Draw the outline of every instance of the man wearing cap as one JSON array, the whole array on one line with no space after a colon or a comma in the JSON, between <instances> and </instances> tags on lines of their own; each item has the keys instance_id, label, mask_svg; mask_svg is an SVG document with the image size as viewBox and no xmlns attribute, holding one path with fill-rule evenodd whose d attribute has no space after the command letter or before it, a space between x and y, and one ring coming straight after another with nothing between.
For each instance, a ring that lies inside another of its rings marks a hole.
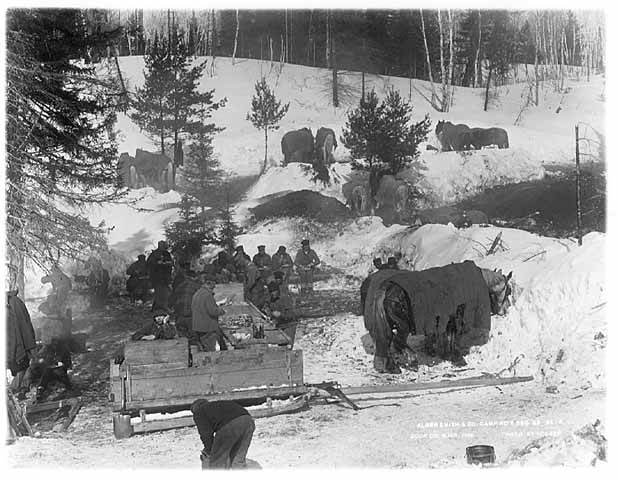
<instances>
[{"instance_id":1,"label":"man wearing cap","mask_svg":"<svg viewBox=\"0 0 618 480\"><path fill-rule=\"evenodd\" d=\"M320 261L315 251L310 248L309 240L306 239L301 242L302 247L298 252L295 259L296 268L300 278L300 294L313 293L313 272L316 266L320 264Z\"/></svg>"},{"instance_id":2,"label":"man wearing cap","mask_svg":"<svg viewBox=\"0 0 618 480\"><path fill-rule=\"evenodd\" d=\"M247 279L245 277L246 269L248 264L251 260L250 256L246 254L242 245L240 245L235 248L235 253L233 257L233 262L236 270L237 280L243 282Z\"/></svg>"},{"instance_id":3,"label":"man wearing cap","mask_svg":"<svg viewBox=\"0 0 618 480\"><path fill-rule=\"evenodd\" d=\"M259 273L260 277L267 279L270 275L271 270L272 266L272 260L270 256L265 251L265 245L258 245L258 252L253 258L253 262L257 268Z\"/></svg>"},{"instance_id":4,"label":"man wearing cap","mask_svg":"<svg viewBox=\"0 0 618 480\"><path fill-rule=\"evenodd\" d=\"M398 260L394 257L389 257L387 261L386 268L389 269L397 270L399 269L397 261Z\"/></svg>"},{"instance_id":5,"label":"man wearing cap","mask_svg":"<svg viewBox=\"0 0 618 480\"><path fill-rule=\"evenodd\" d=\"M293 346L297 324L297 320L294 308L294 304L292 298L286 293L280 290L280 286L273 281L268 284L269 298L264 307L264 312L272 318L276 327L284 331L291 341L290 345Z\"/></svg>"},{"instance_id":6,"label":"man wearing cap","mask_svg":"<svg viewBox=\"0 0 618 480\"><path fill-rule=\"evenodd\" d=\"M205 399L197 399L191 406L191 412L203 445L200 457L202 464L202 469L213 469L246 468L246 458L255 428L255 422L247 410L235 402L227 400L209 402Z\"/></svg>"},{"instance_id":7,"label":"man wearing cap","mask_svg":"<svg viewBox=\"0 0 618 480\"><path fill-rule=\"evenodd\" d=\"M218 320L219 316L226 312L216 304L213 291L216 284L215 276L204 274L201 275L202 286L195 293L192 298L191 306L192 322L192 329L195 333L199 344L204 351L216 351L216 342L219 342L221 350L228 348L226 347Z\"/></svg>"},{"instance_id":8,"label":"man wearing cap","mask_svg":"<svg viewBox=\"0 0 618 480\"><path fill-rule=\"evenodd\" d=\"M154 296L152 308L153 312L158 307L168 311L169 303L170 287L173 261L171 255L167 249L168 247L166 241L158 241L158 247L148 256L147 263L151 284L154 289Z\"/></svg>"},{"instance_id":9,"label":"man wearing cap","mask_svg":"<svg viewBox=\"0 0 618 480\"><path fill-rule=\"evenodd\" d=\"M291 273L293 266L293 262L290 255L286 251L286 246L279 246L277 252L273 255L272 260L272 268L275 275L279 272L282 272L283 275L281 284L284 291L288 290L289 277Z\"/></svg>"},{"instance_id":10,"label":"man wearing cap","mask_svg":"<svg viewBox=\"0 0 618 480\"><path fill-rule=\"evenodd\" d=\"M258 308L261 308L264 304L266 300L266 281L265 277L261 276L257 268L253 262L249 262L246 269L246 279L244 285L244 290L245 298L252 303Z\"/></svg>"},{"instance_id":11,"label":"man wearing cap","mask_svg":"<svg viewBox=\"0 0 618 480\"><path fill-rule=\"evenodd\" d=\"M387 269L388 268L387 264L385 264L383 263L381 258L377 257L373 259L373 264L376 269L379 270Z\"/></svg>"},{"instance_id":12,"label":"man wearing cap","mask_svg":"<svg viewBox=\"0 0 618 480\"><path fill-rule=\"evenodd\" d=\"M144 302L146 292L148 289L148 266L146 260L146 256L143 254L139 254L137 261L133 263L127 268L126 273L129 277L126 283L126 287L129 294L131 303L133 303L138 300Z\"/></svg>"}]
</instances>

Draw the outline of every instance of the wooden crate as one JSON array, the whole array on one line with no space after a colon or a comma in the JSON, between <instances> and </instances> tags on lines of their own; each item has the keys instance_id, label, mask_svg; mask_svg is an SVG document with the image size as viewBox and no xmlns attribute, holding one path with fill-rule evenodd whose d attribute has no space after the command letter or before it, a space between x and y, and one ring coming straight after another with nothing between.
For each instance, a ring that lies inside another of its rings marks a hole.
<instances>
[{"instance_id":1,"label":"wooden crate","mask_svg":"<svg viewBox=\"0 0 618 480\"><path fill-rule=\"evenodd\" d=\"M170 368L181 367L188 367L189 363L189 346L187 338L179 338L170 340L136 341L128 342L125 346L125 363L132 366L143 365L164 364Z\"/></svg>"},{"instance_id":2,"label":"wooden crate","mask_svg":"<svg viewBox=\"0 0 618 480\"><path fill-rule=\"evenodd\" d=\"M240 399L260 398L263 394L267 396L288 395L294 394L299 388L303 388L303 362L302 351L283 348L264 347L253 349L210 352L194 352L193 367L180 367L162 364L129 364L126 359L122 366L112 364L110 368L114 409L138 410L143 409L155 410L159 407L166 407L186 405L197 399L206 397Z\"/></svg>"}]
</instances>

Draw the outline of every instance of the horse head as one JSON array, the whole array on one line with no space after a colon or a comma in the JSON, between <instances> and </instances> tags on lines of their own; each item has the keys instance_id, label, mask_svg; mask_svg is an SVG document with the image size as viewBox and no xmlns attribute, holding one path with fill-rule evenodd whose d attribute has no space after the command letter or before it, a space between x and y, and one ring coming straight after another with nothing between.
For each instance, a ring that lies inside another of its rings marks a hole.
<instances>
[{"instance_id":1,"label":"horse head","mask_svg":"<svg viewBox=\"0 0 618 480\"><path fill-rule=\"evenodd\" d=\"M481 269L483 277L487 285L490 299L491 313L497 315L505 315L511 304L510 298L512 293L512 288L510 284L510 281L512 277L512 271L506 276L503 274L501 269L497 271L495 270Z\"/></svg>"},{"instance_id":2,"label":"horse head","mask_svg":"<svg viewBox=\"0 0 618 480\"><path fill-rule=\"evenodd\" d=\"M435 134L438 135L443 131L444 126L445 122L441 120L437 122L435 130Z\"/></svg>"}]
</instances>

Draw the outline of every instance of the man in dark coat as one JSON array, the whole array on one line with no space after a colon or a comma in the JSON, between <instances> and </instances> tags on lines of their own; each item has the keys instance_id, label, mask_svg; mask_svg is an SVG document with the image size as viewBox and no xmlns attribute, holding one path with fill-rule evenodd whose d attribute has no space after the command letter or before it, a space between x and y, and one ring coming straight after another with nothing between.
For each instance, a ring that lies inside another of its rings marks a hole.
<instances>
[{"instance_id":1,"label":"man in dark coat","mask_svg":"<svg viewBox=\"0 0 618 480\"><path fill-rule=\"evenodd\" d=\"M255 423L248 411L235 402L226 400L210 402L205 399L197 399L191 406L191 411L203 445L200 457L203 469L209 469L246 468L246 458L255 428Z\"/></svg>"},{"instance_id":2,"label":"man in dark coat","mask_svg":"<svg viewBox=\"0 0 618 480\"><path fill-rule=\"evenodd\" d=\"M201 278L202 286L195 293L192 298L191 308L192 318L192 328L203 351L215 351L217 341L221 350L227 349L219 323L219 316L223 315L225 311L217 305L214 296L214 290L216 283L214 276L202 274Z\"/></svg>"},{"instance_id":3,"label":"man in dark coat","mask_svg":"<svg viewBox=\"0 0 618 480\"><path fill-rule=\"evenodd\" d=\"M87 279L87 283L90 289L90 308L94 309L103 307L107 298L110 279L109 272L104 268L100 259L94 259L91 263L91 270Z\"/></svg>"},{"instance_id":4,"label":"man in dark coat","mask_svg":"<svg viewBox=\"0 0 618 480\"><path fill-rule=\"evenodd\" d=\"M214 267L214 271L217 278L217 283L228 283L233 280L236 276L236 269L233 258L225 251L220 251L217 256L217 258L211 263Z\"/></svg>"},{"instance_id":5,"label":"man in dark coat","mask_svg":"<svg viewBox=\"0 0 618 480\"><path fill-rule=\"evenodd\" d=\"M272 260L270 255L265 252L265 246L261 244L258 248L258 252L253 258L253 262L257 268L260 276L266 279L269 277L272 269Z\"/></svg>"},{"instance_id":6,"label":"man in dark coat","mask_svg":"<svg viewBox=\"0 0 618 480\"><path fill-rule=\"evenodd\" d=\"M173 306L176 320L176 326L179 333L189 337L192 331L192 315L191 306L193 296L201 286L195 273L191 271L187 271L184 275L182 281L176 285L172 292L170 302Z\"/></svg>"},{"instance_id":7,"label":"man in dark coat","mask_svg":"<svg viewBox=\"0 0 618 480\"><path fill-rule=\"evenodd\" d=\"M300 294L313 293L313 273L316 266L320 264L320 261L315 251L310 248L309 240L306 239L301 242L302 247L298 252L295 259L295 263L300 279Z\"/></svg>"},{"instance_id":8,"label":"man in dark coat","mask_svg":"<svg viewBox=\"0 0 618 480\"><path fill-rule=\"evenodd\" d=\"M246 279L244 285L244 290L245 298L252 303L258 308L262 308L267 299L266 290L266 281L265 277L261 276L257 268L253 262L251 262L247 265L246 272Z\"/></svg>"},{"instance_id":9,"label":"man in dark coat","mask_svg":"<svg viewBox=\"0 0 618 480\"><path fill-rule=\"evenodd\" d=\"M24 375L29 366L36 344L34 329L32 325L29 313L23 301L17 296L18 290L11 290L6 293L6 315L7 337L6 364L14 377L11 386L16 392L23 388Z\"/></svg>"},{"instance_id":10,"label":"man in dark coat","mask_svg":"<svg viewBox=\"0 0 618 480\"><path fill-rule=\"evenodd\" d=\"M130 297L131 302L133 303L138 300L145 301L145 296L148 289L148 266L146 260L146 256L143 254L139 254L136 262L132 263L127 269L126 274L130 276L126 283L126 287Z\"/></svg>"},{"instance_id":11,"label":"man in dark coat","mask_svg":"<svg viewBox=\"0 0 618 480\"><path fill-rule=\"evenodd\" d=\"M272 260L272 268L276 275L279 271L283 273L282 282L282 288L284 291L288 291L289 278L293 267L293 262L291 257L286 251L286 246L279 246L277 252L273 255Z\"/></svg>"},{"instance_id":12,"label":"man in dark coat","mask_svg":"<svg viewBox=\"0 0 618 480\"><path fill-rule=\"evenodd\" d=\"M154 296L152 308L153 311L158 308L169 309L169 303L170 287L172 272L173 261L166 242L164 241L158 241L158 247L148 257L147 262L151 284L154 289Z\"/></svg>"},{"instance_id":13,"label":"man in dark coat","mask_svg":"<svg viewBox=\"0 0 618 480\"><path fill-rule=\"evenodd\" d=\"M234 256L233 257L233 261L236 271L237 277L237 281L243 282L246 280L245 275L247 265L252 261L249 255L245 253L243 246L240 245L236 247Z\"/></svg>"},{"instance_id":14,"label":"man in dark coat","mask_svg":"<svg viewBox=\"0 0 618 480\"><path fill-rule=\"evenodd\" d=\"M62 271L58 265L54 265L51 270L50 274L42 277L41 282L44 283L51 283L52 287L52 293L48 297L46 301L48 305L50 312L61 318L65 317L69 292L71 291L72 285L70 278ZM48 313L42 309L41 309L44 313Z\"/></svg>"},{"instance_id":15,"label":"man in dark coat","mask_svg":"<svg viewBox=\"0 0 618 480\"><path fill-rule=\"evenodd\" d=\"M386 264L385 268L394 270L398 270L399 269L396 257L389 257Z\"/></svg>"}]
</instances>

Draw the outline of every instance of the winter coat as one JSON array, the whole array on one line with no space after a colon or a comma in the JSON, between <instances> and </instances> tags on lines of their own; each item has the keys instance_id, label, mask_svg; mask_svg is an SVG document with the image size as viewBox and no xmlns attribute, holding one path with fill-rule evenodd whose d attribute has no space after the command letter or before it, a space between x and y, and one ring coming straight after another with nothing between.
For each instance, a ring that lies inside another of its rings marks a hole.
<instances>
[{"instance_id":1,"label":"winter coat","mask_svg":"<svg viewBox=\"0 0 618 480\"><path fill-rule=\"evenodd\" d=\"M316 253L313 249L310 249L306 252L301 248L298 252L295 259L295 265L304 269L311 268L316 266L320 264L320 261Z\"/></svg>"},{"instance_id":2,"label":"winter coat","mask_svg":"<svg viewBox=\"0 0 618 480\"><path fill-rule=\"evenodd\" d=\"M213 293L208 287L204 285L193 295L191 304L192 320L192 330L201 333L205 333L217 331L220 329L218 321L218 317L224 313L222 309L218 307L215 301Z\"/></svg>"},{"instance_id":3,"label":"winter coat","mask_svg":"<svg viewBox=\"0 0 618 480\"><path fill-rule=\"evenodd\" d=\"M29 313L24 303L17 295L17 291L7 292L6 303L7 341L7 347L6 354L7 366L14 377L18 372L26 370L29 364L29 352L33 350L36 346L34 330Z\"/></svg>"},{"instance_id":4,"label":"winter coat","mask_svg":"<svg viewBox=\"0 0 618 480\"><path fill-rule=\"evenodd\" d=\"M148 265L146 260L138 260L130 265L126 270L126 274L133 277L139 278L148 277Z\"/></svg>"},{"instance_id":5,"label":"winter coat","mask_svg":"<svg viewBox=\"0 0 618 480\"><path fill-rule=\"evenodd\" d=\"M171 255L167 250L156 249L148 257L147 262L150 279L153 286L162 284L167 285L171 284L172 267L173 263Z\"/></svg>"},{"instance_id":6,"label":"winter coat","mask_svg":"<svg viewBox=\"0 0 618 480\"><path fill-rule=\"evenodd\" d=\"M265 253L262 254L258 253L253 258L253 262L259 270L270 269L272 265L272 261L271 256Z\"/></svg>"},{"instance_id":7,"label":"winter coat","mask_svg":"<svg viewBox=\"0 0 618 480\"><path fill-rule=\"evenodd\" d=\"M293 262L290 255L287 253L275 253L272 257L272 267L273 271L278 271L278 270L282 271L286 269L291 269L293 265Z\"/></svg>"}]
</instances>

